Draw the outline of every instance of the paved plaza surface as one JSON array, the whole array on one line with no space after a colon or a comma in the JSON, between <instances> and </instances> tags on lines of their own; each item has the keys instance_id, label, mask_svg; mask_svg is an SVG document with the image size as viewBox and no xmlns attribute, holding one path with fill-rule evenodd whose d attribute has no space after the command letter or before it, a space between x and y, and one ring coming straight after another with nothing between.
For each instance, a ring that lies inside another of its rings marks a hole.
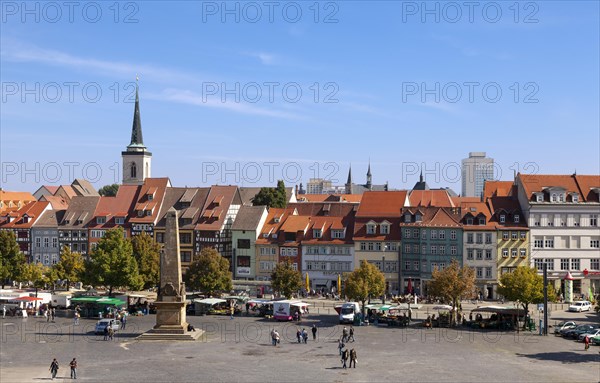
<instances>
[{"instance_id":1,"label":"paved plaza surface","mask_svg":"<svg viewBox=\"0 0 600 383\"><path fill-rule=\"evenodd\" d=\"M76 356L79 363L78 380L93 382L183 382L188 381L211 382L350 382L358 381L431 382L600 382L600 347L592 346L585 352L583 344L551 335L543 337L536 332L505 332L452 329L395 328L382 326L355 327L356 341L348 346L357 350L358 360L357 369L342 369L337 347L343 326L339 325L335 316L315 308L300 324L310 333L308 344L298 344L296 340L297 323L287 323L254 317L190 316L187 321L206 332L197 342L139 342L134 338L155 324L155 315L129 318L126 329L118 332L113 341L104 341L102 335L93 335L95 320L82 318L78 326L74 326L72 319L57 318L55 323L48 323L42 318L1 318L0 383L50 380L49 365L55 356L61 364L57 380L69 379L69 361ZM563 319L573 319L583 322L599 322L596 313L570 313L554 310L550 323ZM275 326L282 335L281 345L271 346L270 332ZM315 323L319 328L317 341L313 341L309 329ZM426 316L425 306L415 316Z\"/></svg>"}]
</instances>

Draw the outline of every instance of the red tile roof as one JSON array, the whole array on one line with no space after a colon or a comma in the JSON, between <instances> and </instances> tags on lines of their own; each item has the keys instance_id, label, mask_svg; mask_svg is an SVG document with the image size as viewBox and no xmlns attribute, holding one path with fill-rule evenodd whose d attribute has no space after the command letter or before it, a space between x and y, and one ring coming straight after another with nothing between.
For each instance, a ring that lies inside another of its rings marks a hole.
<instances>
[{"instance_id":1,"label":"red tile roof","mask_svg":"<svg viewBox=\"0 0 600 383\"><path fill-rule=\"evenodd\" d=\"M195 230L209 231L216 231L221 229L225 222L227 212L231 204L237 204L241 205L241 199L238 191L237 186L220 186L212 186L204 204L202 213L198 219L198 222L196 223Z\"/></svg>"},{"instance_id":2,"label":"red tile roof","mask_svg":"<svg viewBox=\"0 0 600 383\"><path fill-rule=\"evenodd\" d=\"M409 197L409 202L411 207L422 206L429 207L427 206L442 207L453 207L455 206L450 196L446 190L411 190Z\"/></svg>"},{"instance_id":3,"label":"red tile roof","mask_svg":"<svg viewBox=\"0 0 600 383\"><path fill-rule=\"evenodd\" d=\"M335 202L356 203L360 203L362 198L362 194L302 194L297 196L298 202Z\"/></svg>"},{"instance_id":4,"label":"red tile roof","mask_svg":"<svg viewBox=\"0 0 600 383\"><path fill-rule=\"evenodd\" d=\"M355 217L400 217L403 207L407 206L408 202L407 193L406 189L401 191L368 191L364 193L359 207Z\"/></svg>"},{"instance_id":5,"label":"red tile roof","mask_svg":"<svg viewBox=\"0 0 600 383\"><path fill-rule=\"evenodd\" d=\"M496 195L499 196L507 196L515 194L513 190L514 182L512 181L485 181L483 195L483 199L485 199Z\"/></svg>"},{"instance_id":6,"label":"red tile roof","mask_svg":"<svg viewBox=\"0 0 600 383\"><path fill-rule=\"evenodd\" d=\"M18 210L24 206L25 204L36 200L32 194L28 192L19 192L5 191L0 189L0 201L2 202L2 206L0 206L0 213L8 211L14 211ZM13 207L7 206L12 203Z\"/></svg>"},{"instance_id":7,"label":"red tile roof","mask_svg":"<svg viewBox=\"0 0 600 383\"><path fill-rule=\"evenodd\" d=\"M151 223L156 224L160 215L159 211L167 189L170 185L170 180L167 178L146 178L143 184L139 187L135 202L135 210L148 210L153 209L151 216L144 215L140 217L134 212L129 221L132 223ZM152 193L153 199L149 202L147 195Z\"/></svg>"},{"instance_id":8,"label":"red tile roof","mask_svg":"<svg viewBox=\"0 0 600 383\"><path fill-rule=\"evenodd\" d=\"M15 218L10 222L5 221L0 227L4 228L17 229L27 229L31 228L36 221L42 215L45 210L49 210L51 207L49 202L45 201L34 201L28 203L16 212L6 213L3 215L9 214ZM27 223L24 220L24 216L28 217Z\"/></svg>"}]
</instances>

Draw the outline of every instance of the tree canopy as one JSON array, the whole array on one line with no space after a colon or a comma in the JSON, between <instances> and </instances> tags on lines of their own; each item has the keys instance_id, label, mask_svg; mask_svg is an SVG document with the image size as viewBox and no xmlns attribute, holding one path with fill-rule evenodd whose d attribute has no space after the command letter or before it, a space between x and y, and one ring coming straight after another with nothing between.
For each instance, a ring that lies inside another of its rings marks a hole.
<instances>
[{"instance_id":1,"label":"tree canopy","mask_svg":"<svg viewBox=\"0 0 600 383\"><path fill-rule=\"evenodd\" d=\"M2 288L11 281L20 279L21 273L26 262L24 255L21 252L14 232L7 230L0 230L0 277Z\"/></svg>"},{"instance_id":2,"label":"tree canopy","mask_svg":"<svg viewBox=\"0 0 600 383\"><path fill-rule=\"evenodd\" d=\"M385 275L374 265L369 263L365 260L362 260L359 267L347 275L345 279L345 287L344 294L349 298L353 300L360 301L362 305L362 311L364 311L365 302L372 296L379 296L383 294L385 290Z\"/></svg>"},{"instance_id":3,"label":"tree canopy","mask_svg":"<svg viewBox=\"0 0 600 383\"><path fill-rule=\"evenodd\" d=\"M98 190L98 194L101 196L116 196L117 192L118 192L119 186L118 184L113 184L111 185L106 185L102 187Z\"/></svg>"},{"instance_id":4,"label":"tree canopy","mask_svg":"<svg viewBox=\"0 0 600 383\"><path fill-rule=\"evenodd\" d=\"M457 260L453 260L450 265L442 270L437 269L432 272L432 279L428 285L428 291L430 295L436 296L451 304L454 309L452 312L452 323L455 325L461 298L470 298L474 294L475 288L475 273L473 267L464 266L461 268Z\"/></svg>"},{"instance_id":5,"label":"tree canopy","mask_svg":"<svg viewBox=\"0 0 600 383\"><path fill-rule=\"evenodd\" d=\"M160 280L160 244L156 243L151 236L150 236L144 232L133 237L131 241L132 245L133 255L137 262L140 276L141 276L144 288L149 288L157 286Z\"/></svg>"},{"instance_id":6,"label":"tree canopy","mask_svg":"<svg viewBox=\"0 0 600 383\"><path fill-rule=\"evenodd\" d=\"M185 275L186 286L194 290L201 291L210 296L217 292L229 292L232 288L232 279L229 267L229 261L220 255L218 251L213 248L204 248L191 264Z\"/></svg>"},{"instance_id":7,"label":"tree canopy","mask_svg":"<svg viewBox=\"0 0 600 383\"><path fill-rule=\"evenodd\" d=\"M507 299L513 301L520 301L527 313L529 304L543 303L543 277L537 273L537 269L525 266L520 266L510 273L505 273L501 276L498 289L498 293L502 295ZM548 290L549 296L549 300L553 300L554 290L550 288Z\"/></svg>"},{"instance_id":8,"label":"tree canopy","mask_svg":"<svg viewBox=\"0 0 600 383\"><path fill-rule=\"evenodd\" d=\"M281 208L285 208L287 205L287 196L285 188L284 180L279 180L276 188L267 187L263 187L255 196L252 200L253 206L260 206L264 205L270 207Z\"/></svg>"},{"instance_id":9,"label":"tree canopy","mask_svg":"<svg viewBox=\"0 0 600 383\"><path fill-rule=\"evenodd\" d=\"M67 246L63 246L60 256L60 260L54 267L56 277L67 281L67 289L69 288L71 282L81 280L84 270L84 261L81 254L74 252Z\"/></svg>"},{"instance_id":10,"label":"tree canopy","mask_svg":"<svg viewBox=\"0 0 600 383\"><path fill-rule=\"evenodd\" d=\"M120 227L108 230L90 255L90 259L85 264L85 273L88 283L95 285L103 285L109 288L109 296L111 296L114 287L122 287L136 290L141 288L143 284L142 279L139 274L137 262L133 256L131 241L125 238L123 228Z\"/></svg>"},{"instance_id":11,"label":"tree canopy","mask_svg":"<svg viewBox=\"0 0 600 383\"><path fill-rule=\"evenodd\" d=\"M52 272L50 268L40 263L27 263L22 266L22 271L20 275L19 281L24 283L33 285L35 287L42 288L47 284L52 282L54 274Z\"/></svg>"},{"instance_id":12,"label":"tree canopy","mask_svg":"<svg viewBox=\"0 0 600 383\"><path fill-rule=\"evenodd\" d=\"M291 298L293 293L297 292L302 286L302 279L301 272L293 269L291 262L285 261L277 264L271 274L271 285L274 291L276 291L287 298Z\"/></svg>"}]
</instances>

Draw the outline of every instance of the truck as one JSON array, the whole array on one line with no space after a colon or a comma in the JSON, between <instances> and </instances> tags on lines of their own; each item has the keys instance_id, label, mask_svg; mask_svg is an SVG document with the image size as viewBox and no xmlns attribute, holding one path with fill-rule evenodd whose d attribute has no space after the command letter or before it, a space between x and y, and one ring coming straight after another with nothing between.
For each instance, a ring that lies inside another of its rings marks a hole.
<instances>
[{"instance_id":1,"label":"truck","mask_svg":"<svg viewBox=\"0 0 600 383\"><path fill-rule=\"evenodd\" d=\"M358 302L349 302L342 304L339 314L339 324L349 323L353 323L355 315L360 312L360 307Z\"/></svg>"},{"instance_id":2,"label":"truck","mask_svg":"<svg viewBox=\"0 0 600 383\"><path fill-rule=\"evenodd\" d=\"M291 321L293 318L295 313L297 312L303 315L306 313L306 308L308 304L301 301L295 300L280 300L280 301L269 302L273 304L273 316L275 320Z\"/></svg>"},{"instance_id":3,"label":"truck","mask_svg":"<svg viewBox=\"0 0 600 383\"><path fill-rule=\"evenodd\" d=\"M71 301L72 295L62 294L52 294L51 297L50 301L52 305L53 306L59 308L67 308L71 305Z\"/></svg>"}]
</instances>

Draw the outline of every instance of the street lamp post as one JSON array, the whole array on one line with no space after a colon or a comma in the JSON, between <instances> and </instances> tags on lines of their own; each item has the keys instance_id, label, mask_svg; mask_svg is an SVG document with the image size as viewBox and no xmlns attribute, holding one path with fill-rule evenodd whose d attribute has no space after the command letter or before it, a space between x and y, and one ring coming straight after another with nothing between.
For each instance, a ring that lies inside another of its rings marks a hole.
<instances>
[{"instance_id":1,"label":"street lamp post","mask_svg":"<svg viewBox=\"0 0 600 383\"><path fill-rule=\"evenodd\" d=\"M383 294L382 305L385 304L385 300L387 289L387 278L385 272L386 272L385 267L385 252L387 249L387 245L384 245L383 248L382 265L382 269L384 276L384 290Z\"/></svg>"}]
</instances>

